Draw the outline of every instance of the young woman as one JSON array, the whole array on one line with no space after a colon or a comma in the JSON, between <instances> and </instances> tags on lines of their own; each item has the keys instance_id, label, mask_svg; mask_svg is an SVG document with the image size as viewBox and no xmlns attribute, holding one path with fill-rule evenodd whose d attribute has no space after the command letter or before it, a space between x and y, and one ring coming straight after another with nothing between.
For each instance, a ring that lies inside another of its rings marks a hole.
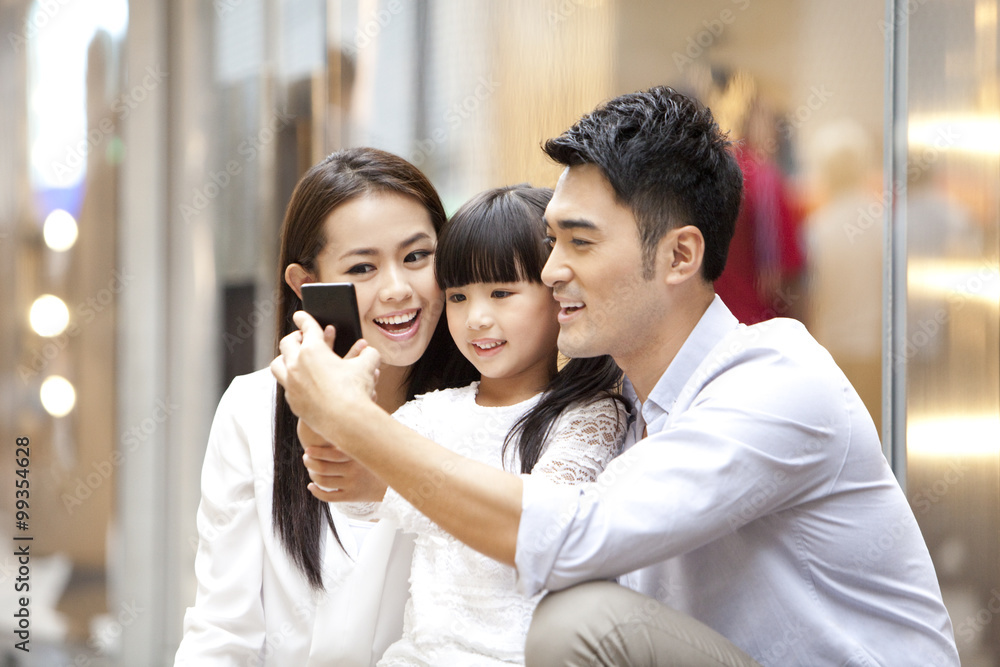
<instances>
[{"instance_id":1,"label":"young woman","mask_svg":"<svg viewBox=\"0 0 1000 667\"><path fill-rule=\"evenodd\" d=\"M294 417L267 369L235 379L220 401L207 447L202 478L202 500L198 511L197 600L185 615L183 640L176 656L177 665L371 665L399 635L412 544L397 538L394 528L350 519L310 494ZM383 355L377 389L379 403L390 412L418 393L468 383L475 372L455 350L442 317L443 295L435 280L433 261L438 232L446 215L433 186L417 168L400 158L372 148L358 148L335 153L306 173L292 195L282 228L276 341L295 329L291 315L301 308L301 285L310 282L354 282L364 338ZM358 465L350 482L357 485L376 484Z\"/></svg>"},{"instance_id":2,"label":"young woman","mask_svg":"<svg viewBox=\"0 0 1000 667\"><path fill-rule=\"evenodd\" d=\"M457 346L482 375L479 380L464 387L420 395L393 414L397 420L425 436L468 457L500 468L545 476L569 485L593 480L619 450L625 434L626 413L614 394L622 375L610 357L572 360L557 372L558 305L539 277L547 256L542 215L552 191L519 186L483 192L460 208L440 236L436 259L438 281L445 290L448 327ZM387 491L377 515L416 535L403 635L384 655L379 666L426 665L469 666L523 664L524 642L537 597L528 599L516 591L514 570L470 549L438 527L392 490Z\"/></svg>"}]
</instances>

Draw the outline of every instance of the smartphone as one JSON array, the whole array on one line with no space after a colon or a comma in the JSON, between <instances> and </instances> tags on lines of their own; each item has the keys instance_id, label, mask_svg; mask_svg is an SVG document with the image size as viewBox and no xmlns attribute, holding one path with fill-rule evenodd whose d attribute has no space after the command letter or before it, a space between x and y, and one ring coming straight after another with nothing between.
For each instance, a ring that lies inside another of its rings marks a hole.
<instances>
[{"instance_id":1,"label":"smartphone","mask_svg":"<svg viewBox=\"0 0 1000 667\"><path fill-rule=\"evenodd\" d=\"M344 357L356 341L362 337L355 289L353 283L306 283L301 286L303 307L324 328L328 325L334 325L336 332L333 350L339 356Z\"/></svg>"}]
</instances>

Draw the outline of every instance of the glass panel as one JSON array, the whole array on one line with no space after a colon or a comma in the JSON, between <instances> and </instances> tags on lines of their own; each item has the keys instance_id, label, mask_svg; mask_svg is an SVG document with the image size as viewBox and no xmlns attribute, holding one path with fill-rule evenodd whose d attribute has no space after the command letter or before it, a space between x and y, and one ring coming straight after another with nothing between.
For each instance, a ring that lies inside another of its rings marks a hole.
<instances>
[{"instance_id":1,"label":"glass panel","mask_svg":"<svg viewBox=\"0 0 1000 667\"><path fill-rule=\"evenodd\" d=\"M905 339L896 363L906 363L907 491L935 562L954 625L963 666L1000 664L1000 535L996 528L1000 523L1000 277L998 273L1000 230L1000 101L998 97L997 0L931 1L905 5L909 39L906 77L908 116L908 162L905 207L907 287Z\"/></svg>"}]
</instances>

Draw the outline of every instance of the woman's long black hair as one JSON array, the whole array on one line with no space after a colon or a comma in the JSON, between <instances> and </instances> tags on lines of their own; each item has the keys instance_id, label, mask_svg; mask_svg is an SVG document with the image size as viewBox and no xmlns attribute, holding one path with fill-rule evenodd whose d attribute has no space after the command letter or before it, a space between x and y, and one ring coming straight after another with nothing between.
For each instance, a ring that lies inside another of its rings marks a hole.
<instances>
[{"instance_id":1,"label":"woman's long black hair","mask_svg":"<svg viewBox=\"0 0 1000 667\"><path fill-rule=\"evenodd\" d=\"M542 269L550 252L544 241L543 213L554 191L521 184L485 191L473 197L458 210L441 232L435 255L436 276L442 289L462 287L469 284L489 282L504 283L524 280L540 284ZM591 402L604 398L614 398L627 407L627 402L618 392L624 375L609 355L590 358L570 359L551 379L538 403L513 426L504 441L504 456L515 438L522 473L530 473L543 451L547 437L561 414L571 405Z\"/></svg>"},{"instance_id":2,"label":"woman's long black hair","mask_svg":"<svg viewBox=\"0 0 1000 667\"><path fill-rule=\"evenodd\" d=\"M413 198L427 210L436 231L440 231L446 220L446 215L438 194L422 172L402 158L374 148L352 148L334 153L310 169L300 180L292 194L282 225L278 283L275 355L281 338L297 329L291 316L303 307L298 296L284 280L285 267L296 262L310 272L316 272L315 259L326 244L324 222L338 206L363 195L393 193ZM278 384L274 426L274 466L272 518L273 528L292 560L315 589L322 589L322 547L323 525L328 526L340 544L328 504L312 496L307 487L310 481L302 460L302 448L296 433L297 419L284 400L284 389ZM457 350L448 332L446 321L442 315L425 353L408 371L406 398L439 388L468 385L476 376L475 369Z\"/></svg>"}]
</instances>

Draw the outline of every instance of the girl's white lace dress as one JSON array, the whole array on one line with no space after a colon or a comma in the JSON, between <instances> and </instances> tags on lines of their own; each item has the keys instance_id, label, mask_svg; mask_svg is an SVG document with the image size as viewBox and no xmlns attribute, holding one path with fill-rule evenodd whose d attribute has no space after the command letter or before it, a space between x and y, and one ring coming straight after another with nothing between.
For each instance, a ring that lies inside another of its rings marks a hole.
<instances>
[{"instance_id":1,"label":"girl's white lace dress","mask_svg":"<svg viewBox=\"0 0 1000 667\"><path fill-rule=\"evenodd\" d=\"M403 531L417 534L410 579L411 596L405 610L403 637L388 648L378 666L385 667L419 665L446 667L523 664L524 643L533 610L541 597L525 598L515 590L515 570L472 550L434 524L392 489L388 490L377 516L396 522ZM509 471L520 472L520 463L511 445L505 463L500 459L503 441L512 425L540 399L540 395L508 407L485 407L475 404L478 382L467 387L434 392L420 396L401 407L393 417L428 438L467 457ZM545 450L532 472L562 484L577 484L593 480L620 449L626 429L626 416L617 402L608 399L566 410L552 430Z\"/></svg>"}]
</instances>

